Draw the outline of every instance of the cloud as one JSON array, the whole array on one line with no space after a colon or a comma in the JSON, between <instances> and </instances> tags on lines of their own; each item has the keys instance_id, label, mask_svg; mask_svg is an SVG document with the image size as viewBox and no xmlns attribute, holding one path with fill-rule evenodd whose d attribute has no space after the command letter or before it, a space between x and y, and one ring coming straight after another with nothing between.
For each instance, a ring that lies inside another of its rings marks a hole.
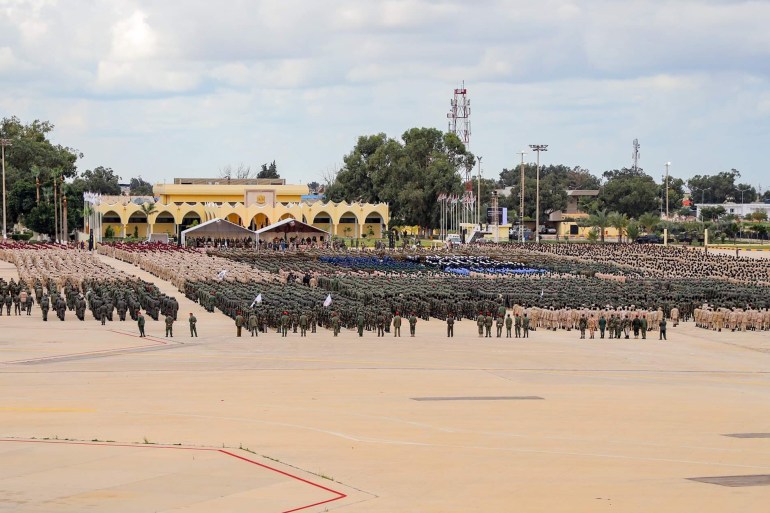
<instances>
[{"instance_id":1,"label":"cloud","mask_svg":"<svg viewBox=\"0 0 770 513\"><path fill-rule=\"evenodd\" d=\"M28 118L44 118L58 124L56 136L86 152L85 166L139 167L144 177L211 173L228 162L277 160L291 179L338 163L360 134L384 131L396 136L414 124L444 128L451 90L464 79L472 97L472 150L484 155L485 167L501 169L526 143L542 141L552 144L549 157L599 171L628 164L631 139L642 139L643 159L676 161L681 168L703 171L709 166L739 167L759 181L765 164L751 145L769 133L770 33L765 26L770 16L769 2L718 0L612 0L531 2L523 0L324 0L226 0L216 5L200 0L182 2L54 0L8 0L0 6L0 82L7 94L0 101L2 111ZM742 150L710 156L704 147ZM207 147L205 154L184 149ZM136 152L137 143L153 151Z\"/></svg>"}]
</instances>

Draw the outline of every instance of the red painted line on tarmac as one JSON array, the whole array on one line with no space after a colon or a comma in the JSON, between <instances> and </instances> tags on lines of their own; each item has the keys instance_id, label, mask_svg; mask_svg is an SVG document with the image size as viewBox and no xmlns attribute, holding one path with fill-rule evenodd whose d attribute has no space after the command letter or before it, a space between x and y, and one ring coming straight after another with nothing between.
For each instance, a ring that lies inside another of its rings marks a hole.
<instances>
[{"instance_id":1,"label":"red painted line on tarmac","mask_svg":"<svg viewBox=\"0 0 770 513\"><path fill-rule=\"evenodd\" d=\"M283 475L295 480L302 482L331 493L335 494L337 496L330 499L301 507L284 511L281 513L292 513L312 507L336 501L347 497L347 495L343 493L305 479L289 473L252 460L221 449L218 451L220 452L247 462Z\"/></svg>"},{"instance_id":2,"label":"red painted line on tarmac","mask_svg":"<svg viewBox=\"0 0 770 513\"><path fill-rule=\"evenodd\" d=\"M98 442L89 442L53 440L5 439L0 439L0 442L54 444L88 446L114 447L148 449L162 449L185 450L221 453L244 461L265 469L279 474L289 478L331 493L335 495L333 498L307 505L280 512L282 513L292 513L339 500L347 497L347 494L340 492L290 473L281 470L258 462L222 449L199 447L175 446L148 444L133 444Z\"/></svg>"},{"instance_id":3,"label":"red painted line on tarmac","mask_svg":"<svg viewBox=\"0 0 770 513\"><path fill-rule=\"evenodd\" d=\"M26 362L33 362L64 358L75 356L106 354L115 352L152 347L156 347L160 345L168 345L168 343L160 339L157 339L153 337L142 337L144 338L148 338L155 343L136 346L132 346L101 350L53 355L36 358L30 358L1 362L5 364L12 364ZM111 332L136 338L140 338L140 336L113 330L107 330Z\"/></svg>"}]
</instances>

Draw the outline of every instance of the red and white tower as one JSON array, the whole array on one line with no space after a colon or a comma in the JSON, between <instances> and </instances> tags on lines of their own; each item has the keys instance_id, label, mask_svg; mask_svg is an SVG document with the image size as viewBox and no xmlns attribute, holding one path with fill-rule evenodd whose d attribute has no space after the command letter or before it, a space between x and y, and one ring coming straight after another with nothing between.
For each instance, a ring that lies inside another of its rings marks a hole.
<instances>
[{"instance_id":1,"label":"red and white tower","mask_svg":"<svg viewBox=\"0 0 770 513\"><path fill-rule=\"evenodd\" d=\"M467 149L469 149L471 130L471 126L470 117L471 113L470 100L467 95L467 90L463 82L461 87L454 89L454 95L450 103L450 111L447 115L448 120L448 131L457 135ZM458 170L462 175L464 172L464 193L462 199L462 211L461 222L475 224L474 218L475 206L475 197L473 191L472 174L473 170L473 166L468 166L463 170Z\"/></svg>"}]
</instances>

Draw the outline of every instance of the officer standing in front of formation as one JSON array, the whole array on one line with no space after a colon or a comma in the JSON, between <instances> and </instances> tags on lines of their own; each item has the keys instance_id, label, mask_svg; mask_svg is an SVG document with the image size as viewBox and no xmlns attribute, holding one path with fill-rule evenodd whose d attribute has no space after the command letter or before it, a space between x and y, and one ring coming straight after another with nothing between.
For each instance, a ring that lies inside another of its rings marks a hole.
<instances>
[{"instance_id":1,"label":"officer standing in front of formation","mask_svg":"<svg viewBox=\"0 0 770 513\"><path fill-rule=\"evenodd\" d=\"M490 313L488 311L486 315L484 318L485 338L491 338L491 330L493 323L493 319Z\"/></svg>"},{"instance_id":2,"label":"officer standing in front of formation","mask_svg":"<svg viewBox=\"0 0 770 513\"><path fill-rule=\"evenodd\" d=\"M640 320L640 327L641 335L643 340L647 338L646 337L648 329L648 322L646 317L647 316L643 314Z\"/></svg>"},{"instance_id":3,"label":"officer standing in front of formation","mask_svg":"<svg viewBox=\"0 0 770 513\"><path fill-rule=\"evenodd\" d=\"M191 337L197 337L197 328L196 326L197 320L193 313L189 313L189 322ZM124 315L125 317L125 312Z\"/></svg>"},{"instance_id":4,"label":"officer standing in front of formation","mask_svg":"<svg viewBox=\"0 0 770 513\"><path fill-rule=\"evenodd\" d=\"M417 319L414 312L412 312L409 317L408 322L409 320L410 330L410 336L414 338L416 331L416 327Z\"/></svg>"},{"instance_id":5,"label":"officer standing in front of formation","mask_svg":"<svg viewBox=\"0 0 770 513\"><path fill-rule=\"evenodd\" d=\"M376 322L377 330L377 337L384 337L385 331L384 333L385 325L385 316L381 311L377 316Z\"/></svg>"},{"instance_id":6,"label":"officer standing in front of formation","mask_svg":"<svg viewBox=\"0 0 770 513\"><path fill-rule=\"evenodd\" d=\"M290 317L287 311L284 311L282 316L280 320L282 337L287 337L290 324Z\"/></svg>"},{"instance_id":7,"label":"officer standing in front of formation","mask_svg":"<svg viewBox=\"0 0 770 513\"><path fill-rule=\"evenodd\" d=\"M515 315L514 327L515 329L515 336L516 338L520 338L522 334L522 317L520 312L516 312Z\"/></svg>"},{"instance_id":8,"label":"officer standing in front of formation","mask_svg":"<svg viewBox=\"0 0 770 513\"><path fill-rule=\"evenodd\" d=\"M307 315L303 312L299 317L299 323L300 333L301 337L306 337L308 325L308 320Z\"/></svg>"},{"instance_id":9,"label":"officer standing in front of formation","mask_svg":"<svg viewBox=\"0 0 770 513\"><path fill-rule=\"evenodd\" d=\"M43 321L47 321L47 319L49 308L49 299L47 294L44 294L40 302L40 305L42 313Z\"/></svg>"},{"instance_id":10,"label":"officer standing in front of formation","mask_svg":"<svg viewBox=\"0 0 770 513\"><path fill-rule=\"evenodd\" d=\"M601 314L598 323L600 334L600 338L603 339L605 338L605 330L607 325L607 321L604 315L605 314Z\"/></svg>"},{"instance_id":11,"label":"officer standing in front of formation","mask_svg":"<svg viewBox=\"0 0 770 513\"><path fill-rule=\"evenodd\" d=\"M476 319L478 330L478 334L480 338L484 336L484 332L485 318L482 312L479 312L479 314Z\"/></svg>"},{"instance_id":12,"label":"officer standing in front of formation","mask_svg":"<svg viewBox=\"0 0 770 513\"><path fill-rule=\"evenodd\" d=\"M340 320L338 315L335 311L332 316L332 325L334 337L337 337L340 331Z\"/></svg>"},{"instance_id":13,"label":"officer standing in front of formation","mask_svg":"<svg viewBox=\"0 0 770 513\"><path fill-rule=\"evenodd\" d=\"M511 334L513 321L511 317L510 313L508 313L505 319L506 334L506 338L511 338Z\"/></svg>"},{"instance_id":14,"label":"officer standing in front of formation","mask_svg":"<svg viewBox=\"0 0 770 513\"><path fill-rule=\"evenodd\" d=\"M145 333L145 319L140 310L137 313L137 323L140 335L140 338L146 336Z\"/></svg>"},{"instance_id":15,"label":"officer standing in front of formation","mask_svg":"<svg viewBox=\"0 0 770 513\"><path fill-rule=\"evenodd\" d=\"M169 314L165 316L166 337L172 337L173 339L173 325L174 321L173 317Z\"/></svg>"},{"instance_id":16,"label":"officer standing in front of formation","mask_svg":"<svg viewBox=\"0 0 770 513\"><path fill-rule=\"evenodd\" d=\"M363 313L359 311L356 319L357 329L359 337L363 337L364 326L365 324L365 319Z\"/></svg>"},{"instance_id":17,"label":"officer standing in front of formation","mask_svg":"<svg viewBox=\"0 0 770 513\"><path fill-rule=\"evenodd\" d=\"M244 320L243 316L242 316L240 311L238 311L235 320L236 329L237 333L237 337L241 337L242 325L243 327Z\"/></svg>"},{"instance_id":18,"label":"officer standing in front of formation","mask_svg":"<svg viewBox=\"0 0 770 513\"><path fill-rule=\"evenodd\" d=\"M398 310L393 318L394 337L400 337L400 331L402 320Z\"/></svg>"},{"instance_id":19,"label":"officer standing in front of formation","mask_svg":"<svg viewBox=\"0 0 770 513\"><path fill-rule=\"evenodd\" d=\"M502 336L502 332L504 323L504 319L502 315L498 315L496 319L496 330L497 338L501 338Z\"/></svg>"},{"instance_id":20,"label":"officer standing in front of formation","mask_svg":"<svg viewBox=\"0 0 770 513\"><path fill-rule=\"evenodd\" d=\"M258 318L255 312L253 311L249 313L248 322L248 328L250 332L252 337L258 336Z\"/></svg>"},{"instance_id":21,"label":"officer standing in front of formation","mask_svg":"<svg viewBox=\"0 0 770 513\"><path fill-rule=\"evenodd\" d=\"M530 320L527 315L526 313L525 313L522 320L523 338L528 338L529 336L529 332Z\"/></svg>"},{"instance_id":22,"label":"officer standing in front of formation","mask_svg":"<svg viewBox=\"0 0 770 513\"><path fill-rule=\"evenodd\" d=\"M447 327L447 337L449 338L453 338L453 331L455 319L453 313L449 312L446 319Z\"/></svg>"},{"instance_id":23,"label":"officer standing in front of formation","mask_svg":"<svg viewBox=\"0 0 770 513\"><path fill-rule=\"evenodd\" d=\"M664 315L659 322L659 340L667 340L666 335L666 329L667 323Z\"/></svg>"}]
</instances>

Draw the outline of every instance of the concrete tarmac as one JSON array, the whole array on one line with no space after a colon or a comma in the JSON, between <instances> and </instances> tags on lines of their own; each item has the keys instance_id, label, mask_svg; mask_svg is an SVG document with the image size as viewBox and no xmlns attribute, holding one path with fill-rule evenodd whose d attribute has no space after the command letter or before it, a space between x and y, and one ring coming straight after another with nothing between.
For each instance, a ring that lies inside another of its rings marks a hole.
<instances>
[{"instance_id":1,"label":"concrete tarmac","mask_svg":"<svg viewBox=\"0 0 770 513\"><path fill-rule=\"evenodd\" d=\"M754 476L770 475L770 343L768 333L708 332L687 324L669 328L669 341L659 341L656 331L646 340L579 340L578 331L532 332L530 339L480 339L473 321L457 322L455 339L446 339L443 322L418 322L417 337L383 338L344 330L336 339L326 329L302 339L297 333L283 339L274 332L236 338L233 321L220 314L197 314L199 338L191 339L184 316L198 305L184 304L173 340L164 338L163 322L147 321L148 340L138 340L133 322L80 322L68 312L67 320L43 323L37 305L31 317L0 317L0 512L141 511L216 511L483 512L721 512L767 513L770 487ZM730 486L691 480L727 476Z\"/></svg>"}]
</instances>

